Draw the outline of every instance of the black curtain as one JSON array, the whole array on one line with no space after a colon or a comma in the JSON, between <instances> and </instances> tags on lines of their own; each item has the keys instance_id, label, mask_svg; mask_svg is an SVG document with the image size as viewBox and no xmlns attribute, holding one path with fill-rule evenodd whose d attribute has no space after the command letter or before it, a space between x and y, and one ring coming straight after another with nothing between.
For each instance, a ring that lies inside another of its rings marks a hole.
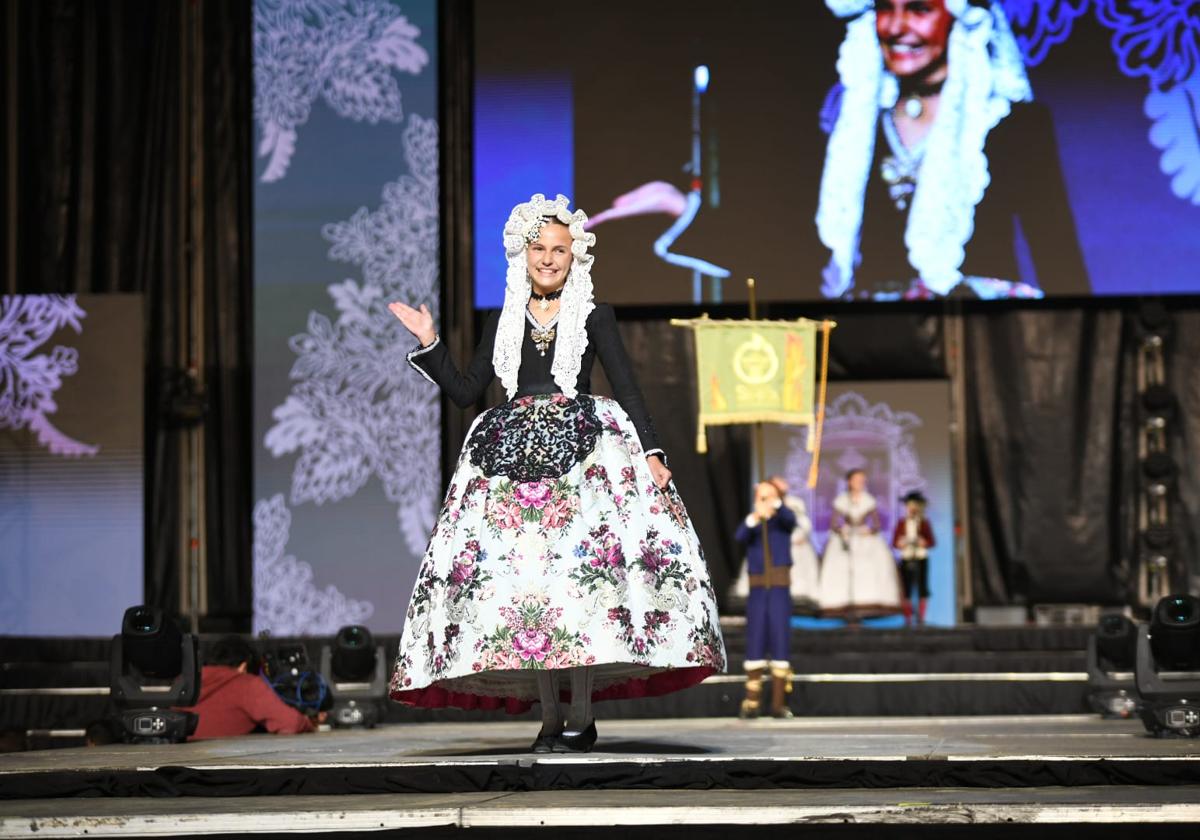
<instances>
[{"instance_id":1,"label":"black curtain","mask_svg":"<svg viewBox=\"0 0 1200 840\"><path fill-rule=\"evenodd\" d=\"M1132 411L1134 394L1123 311L1072 310L980 312L967 316L965 350L967 392L969 511L975 597L978 604L1003 604L1021 600L1118 603L1129 594L1134 480L1136 457Z\"/></svg>"},{"instance_id":2,"label":"black curtain","mask_svg":"<svg viewBox=\"0 0 1200 840\"><path fill-rule=\"evenodd\" d=\"M1135 598L1140 547L1137 502L1140 494L1138 440L1139 423L1136 359L1142 339L1137 300L1106 307L992 311L981 309L967 316L965 341L969 506L975 603L1049 602L1126 603ZM1200 435L1200 383L1192 366L1200 351L1200 311L1176 303L1165 351L1168 384L1177 396L1180 409L1167 434L1170 452L1181 469L1176 492L1171 495L1170 520L1175 547L1170 575L1175 589L1197 586L1200 490L1194 468Z\"/></svg>"},{"instance_id":3,"label":"black curtain","mask_svg":"<svg viewBox=\"0 0 1200 840\"><path fill-rule=\"evenodd\" d=\"M5 191L5 291L12 293L142 293L145 305L146 459L146 601L179 610L181 451L187 422L203 422L209 609L232 627L249 628L250 574L251 134L251 4L234 0L127 0L9 0L3 20L6 49L3 111L10 122L4 143L17 162ZM204 394L189 385L186 333L190 313L199 311ZM199 96L188 96L187 84L193 84Z\"/></svg>"}]
</instances>

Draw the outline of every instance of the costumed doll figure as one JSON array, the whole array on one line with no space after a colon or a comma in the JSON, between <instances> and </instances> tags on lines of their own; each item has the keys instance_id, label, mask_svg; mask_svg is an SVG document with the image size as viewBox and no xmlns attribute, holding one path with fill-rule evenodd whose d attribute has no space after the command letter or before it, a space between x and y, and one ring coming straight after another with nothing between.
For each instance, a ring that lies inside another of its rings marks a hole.
<instances>
[{"instance_id":1,"label":"costumed doll figure","mask_svg":"<svg viewBox=\"0 0 1200 840\"><path fill-rule=\"evenodd\" d=\"M771 715L779 718L792 717L785 700L791 689L791 675L789 646L791 613L790 577L791 567L791 535L796 527L796 516L786 504L777 486L769 481L758 483L755 492L754 509L739 526L735 538L745 547L749 586L746 610L746 649L745 653L746 695L741 705L740 716L744 718L757 717L761 708L762 682L765 670L770 667L772 682Z\"/></svg>"},{"instance_id":2,"label":"costumed doll figure","mask_svg":"<svg viewBox=\"0 0 1200 840\"><path fill-rule=\"evenodd\" d=\"M929 551L936 543L930 523L925 514L927 499L918 491L912 491L901 499L905 506L905 517L897 522L893 535L892 543L899 556L905 623L911 625L913 618L912 592L916 589L918 598L917 624L924 624L928 599L930 595L928 584L928 565Z\"/></svg>"},{"instance_id":3,"label":"costumed doll figure","mask_svg":"<svg viewBox=\"0 0 1200 840\"><path fill-rule=\"evenodd\" d=\"M784 505L790 509L796 518L796 525L791 534L791 550L790 591L794 609L812 609L817 606L819 562L811 543L812 524L804 500L800 497L789 493L789 484L783 476L777 475L769 479L782 496ZM748 599L750 588L747 564L743 558L741 570L730 591L731 599L743 603Z\"/></svg>"},{"instance_id":4,"label":"costumed doll figure","mask_svg":"<svg viewBox=\"0 0 1200 840\"><path fill-rule=\"evenodd\" d=\"M888 546L879 533L881 527L876 499L866 490L866 473L855 468L846 474L846 489L836 497L820 573L820 605L824 613L846 615L851 618L867 615L891 614L900 611L901 594L895 562Z\"/></svg>"},{"instance_id":5,"label":"costumed doll figure","mask_svg":"<svg viewBox=\"0 0 1200 840\"><path fill-rule=\"evenodd\" d=\"M552 201L537 195L513 209L502 234L508 263L504 308L488 320L473 360L461 371L435 333L431 312L396 302L388 306L421 344L408 355L409 364L464 409L479 400L495 377L502 383L508 399L480 415L471 426L419 570L405 622L390 692L393 700L422 707L499 708L515 714L541 702L543 725L531 749L536 752L589 751L598 738L591 705L596 700L652 696L688 687L725 668L725 656L712 585L696 533L674 485L619 334L612 307L594 302L592 276L594 235L585 230L586 216L561 195ZM616 399L591 395L591 370L597 358L603 365Z\"/></svg>"}]
</instances>

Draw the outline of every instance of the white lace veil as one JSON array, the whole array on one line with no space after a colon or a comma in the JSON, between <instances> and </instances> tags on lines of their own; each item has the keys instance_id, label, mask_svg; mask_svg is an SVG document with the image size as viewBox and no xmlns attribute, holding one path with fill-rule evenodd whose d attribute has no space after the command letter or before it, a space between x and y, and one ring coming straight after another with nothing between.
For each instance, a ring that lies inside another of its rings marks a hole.
<instances>
[{"instance_id":1,"label":"white lace veil","mask_svg":"<svg viewBox=\"0 0 1200 840\"><path fill-rule=\"evenodd\" d=\"M572 263L563 289L556 329L554 355L551 369L554 380L564 395L574 398L583 355L587 345L586 320L595 306L590 271L594 258L587 250L595 244L595 235L583 229L588 217L581 210L569 211L569 199L560 194L552 201L536 193L528 202L515 205L504 228L503 239L508 264L504 304L498 323L493 353L493 367L510 400L516 394L522 347L526 325L526 311L531 291L526 259L526 247L535 237L548 216L568 225L572 238Z\"/></svg>"},{"instance_id":2,"label":"white lace veil","mask_svg":"<svg viewBox=\"0 0 1200 840\"><path fill-rule=\"evenodd\" d=\"M948 38L948 74L942 89L937 117L926 139L923 160L904 235L910 262L930 290L943 295L960 281L966 244L973 234L975 209L991 179L984 147L988 132L1010 113L1011 102L1033 99L1023 59L1002 7L994 0L988 9L962 0L946 0L946 7L955 18ZM852 17L836 63L843 90L840 111L829 139L816 219L820 240L833 251L821 292L829 297L839 297L851 289L858 256L864 198L872 161L880 111L894 107L900 91L896 77L885 69L876 32L873 0L825 0L830 9L840 17Z\"/></svg>"}]
</instances>

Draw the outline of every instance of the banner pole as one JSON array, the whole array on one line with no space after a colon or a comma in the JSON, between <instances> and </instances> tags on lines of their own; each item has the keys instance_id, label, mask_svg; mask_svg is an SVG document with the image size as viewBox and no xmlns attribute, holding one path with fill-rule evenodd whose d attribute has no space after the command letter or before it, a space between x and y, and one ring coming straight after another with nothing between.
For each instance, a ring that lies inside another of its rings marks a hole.
<instances>
[{"instance_id":1,"label":"banner pole","mask_svg":"<svg viewBox=\"0 0 1200 840\"><path fill-rule=\"evenodd\" d=\"M765 456L765 449L762 422L755 422L753 430L753 442L757 472L757 484L766 481ZM773 566L768 538L767 521L763 520L760 524L764 558L764 575L770 576L767 570ZM747 281L750 321L757 320L756 285L754 278L750 277Z\"/></svg>"}]
</instances>

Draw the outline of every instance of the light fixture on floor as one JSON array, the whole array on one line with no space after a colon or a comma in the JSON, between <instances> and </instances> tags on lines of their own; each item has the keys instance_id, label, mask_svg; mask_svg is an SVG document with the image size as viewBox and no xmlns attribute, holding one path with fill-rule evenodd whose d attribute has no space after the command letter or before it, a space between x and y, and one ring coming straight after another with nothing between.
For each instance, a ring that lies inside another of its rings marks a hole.
<instances>
[{"instance_id":1,"label":"light fixture on floor","mask_svg":"<svg viewBox=\"0 0 1200 840\"><path fill-rule=\"evenodd\" d=\"M1138 628L1135 671L1137 688L1142 700L1140 715L1148 731L1159 737L1200 737L1200 620L1200 599L1185 593L1165 596L1155 605L1150 625Z\"/></svg>"},{"instance_id":2,"label":"light fixture on floor","mask_svg":"<svg viewBox=\"0 0 1200 840\"><path fill-rule=\"evenodd\" d=\"M1087 669L1090 706L1104 718L1130 718L1137 712L1138 700L1133 671L1135 667L1137 628L1128 617L1118 614L1108 614L1100 617L1095 633L1088 639L1087 654Z\"/></svg>"},{"instance_id":3,"label":"light fixture on floor","mask_svg":"<svg viewBox=\"0 0 1200 840\"><path fill-rule=\"evenodd\" d=\"M121 632L113 637L110 656L110 696L119 710L119 719L124 741L139 743L175 743L183 741L195 731L198 718L195 713L176 711L171 707L195 705L200 690L200 667L195 636L181 633L177 624L158 607L134 606L124 612Z\"/></svg>"},{"instance_id":4,"label":"light fixture on floor","mask_svg":"<svg viewBox=\"0 0 1200 840\"><path fill-rule=\"evenodd\" d=\"M372 728L380 721L382 703L387 693L387 662L383 646L376 646L369 630L360 624L340 628L331 645L322 646L320 672L329 685L333 698L333 707L328 719L334 727L345 728L353 727Z\"/></svg>"}]
</instances>

